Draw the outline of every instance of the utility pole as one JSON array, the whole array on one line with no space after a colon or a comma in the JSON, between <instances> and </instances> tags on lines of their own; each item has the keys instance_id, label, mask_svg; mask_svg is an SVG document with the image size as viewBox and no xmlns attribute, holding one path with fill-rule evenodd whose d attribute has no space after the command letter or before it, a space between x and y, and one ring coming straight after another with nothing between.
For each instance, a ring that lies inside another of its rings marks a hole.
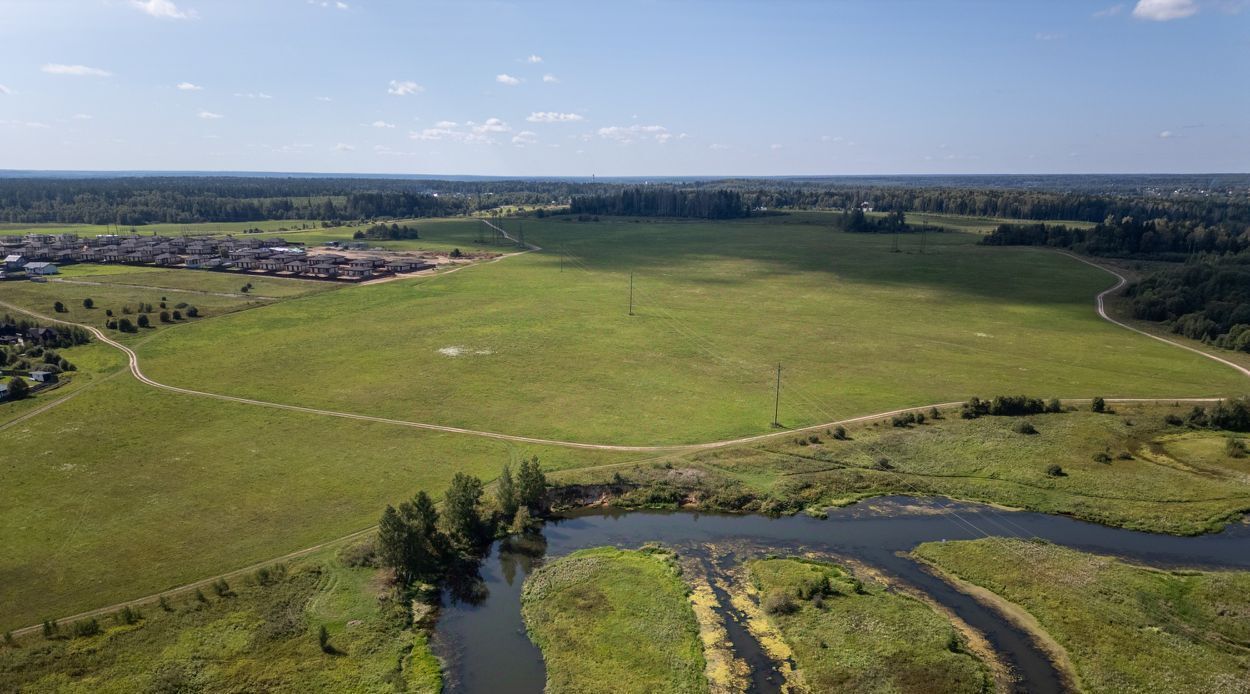
<instances>
[{"instance_id":1,"label":"utility pole","mask_svg":"<svg viewBox=\"0 0 1250 694\"><path fill-rule=\"evenodd\" d=\"M635 273L631 272L630 277L629 309L629 315L632 316L634 315L633 304L633 296L634 274Z\"/></svg>"},{"instance_id":2,"label":"utility pole","mask_svg":"<svg viewBox=\"0 0 1250 694\"><path fill-rule=\"evenodd\" d=\"M560 272L562 273L564 269L564 249L562 245L559 250L560 268Z\"/></svg>"},{"instance_id":3,"label":"utility pole","mask_svg":"<svg viewBox=\"0 0 1250 694\"><path fill-rule=\"evenodd\" d=\"M773 427L780 428L781 426L779 422L779 400L781 376L781 362L777 364L776 378L775 397L774 418L772 424Z\"/></svg>"},{"instance_id":4,"label":"utility pole","mask_svg":"<svg viewBox=\"0 0 1250 694\"><path fill-rule=\"evenodd\" d=\"M892 252L896 253L900 252L899 245L899 241L898 232L896 228L893 233L893 243Z\"/></svg>"}]
</instances>

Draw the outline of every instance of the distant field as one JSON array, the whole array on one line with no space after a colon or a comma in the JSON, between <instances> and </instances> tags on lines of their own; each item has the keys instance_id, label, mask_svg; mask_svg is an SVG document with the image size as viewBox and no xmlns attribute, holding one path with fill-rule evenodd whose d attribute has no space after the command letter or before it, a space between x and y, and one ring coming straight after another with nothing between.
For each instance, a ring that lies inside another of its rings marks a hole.
<instances>
[{"instance_id":1,"label":"distant field","mask_svg":"<svg viewBox=\"0 0 1250 694\"><path fill-rule=\"evenodd\" d=\"M354 288L302 298L155 337L141 349L149 375L177 385L282 402L512 433L582 441L643 444L696 442L769 431L777 363L782 363L781 423L796 426L905 406L961 399L988 391L1065 396L1190 396L1243 393L1249 384L1228 368L1113 326L1095 316L1092 297L1113 282L1106 273L1043 249L982 248L972 234L930 234L924 255L911 234L893 254L889 235L854 235L783 217L725 223L529 221L527 235L546 250L441 277ZM295 373L264 368L277 361L300 365ZM475 221L445 222L472 236ZM632 272L636 316L627 315Z\"/></svg>"},{"instance_id":2,"label":"distant field","mask_svg":"<svg viewBox=\"0 0 1250 694\"><path fill-rule=\"evenodd\" d=\"M241 294L243 286L250 283L252 287L248 293L260 297L285 298L341 288L346 285L333 282L237 273L135 266L80 264L62 267L61 279L77 282L89 282L119 285L134 285L191 292L207 292ZM58 285L54 280L48 284L49 292ZM85 287L80 291L91 291Z\"/></svg>"}]
</instances>

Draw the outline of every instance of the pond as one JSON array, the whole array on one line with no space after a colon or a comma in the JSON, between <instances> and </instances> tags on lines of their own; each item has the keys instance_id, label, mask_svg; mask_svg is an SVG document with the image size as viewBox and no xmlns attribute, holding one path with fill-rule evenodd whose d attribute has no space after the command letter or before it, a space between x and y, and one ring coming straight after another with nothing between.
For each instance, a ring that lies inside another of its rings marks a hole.
<instances>
[{"instance_id":1,"label":"pond","mask_svg":"<svg viewBox=\"0 0 1250 694\"><path fill-rule=\"evenodd\" d=\"M886 497L830 511L827 519L648 511L588 510L544 525L541 537L521 542L495 542L480 568L481 580L471 601L448 596L435 632L435 650L445 663L449 692L505 694L542 692L546 679L540 651L529 641L520 611L520 593L525 577L548 556L561 556L578 549L607 545L631 548L658 541L688 556L702 557L703 547L738 543L752 548L753 556L765 553L826 552L860 561L910 583L982 633L1015 671L1023 692L1063 692L1059 673L1026 635L996 613L923 570L905 555L918 544L931 541L976 539L991 536L1042 539L1081 550L1116 555L1152 565L1250 569L1250 526L1241 523L1215 535L1180 537L1117 529L1058 516L998 509L990 506L945 500ZM781 681L748 632L727 622L737 654L753 665L752 691L777 692Z\"/></svg>"}]
</instances>

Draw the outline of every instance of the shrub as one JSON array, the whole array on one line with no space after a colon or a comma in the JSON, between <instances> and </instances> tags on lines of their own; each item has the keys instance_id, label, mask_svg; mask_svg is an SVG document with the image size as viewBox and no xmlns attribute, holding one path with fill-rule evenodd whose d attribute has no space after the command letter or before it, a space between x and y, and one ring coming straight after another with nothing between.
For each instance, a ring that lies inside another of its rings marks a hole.
<instances>
[{"instance_id":1,"label":"shrub","mask_svg":"<svg viewBox=\"0 0 1250 694\"><path fill-rule=\"evenodd\" d=\"M1098 452L1091 457L1096 462L1104 464L1109 464L1112 460L1111 456L1106 452Z\"/></svg>"},{"instance_id":2,"label":"shrub","mask_svg":"<svg viewBox=\"0 0 1250 694\"><path fill-rule=\"evenodd\" d=\"M1102 413L1106 412L1106 404L1104 398L1100 397L1096 397L1092 399L1091 406L1091 410L1096 413Z\"/></svg>"},{"instance_id":3,"label":"shrub","mask_svg":"<svg viewBox=\"0 0 1250 694\"><path fill-rule=\"evenodd\" d=\"M137 610L133 609L129 606L124 606L119 612L115 613L114 618L119 625L132 625L139 621L142 617L141 613Z\"/></svg>"},{"instance_id":4,"label":"shrub","mask_svg":"<svg viewBox=\"0 0 1250 694\"><path fill-rule=\"evenodd\" d=\"M839 425L833 428L832 437L837 440L848 440L848 436L847 431L844 427Z\"/></svg>"},{"instance_id":5,"label":"shrub","mask_svg":"<svg viewBox=\"0 0 1250 694\"><path fill-rule=\"evenodd\" d=\"M1031 422L1022 420L1016 423L1013 430L1017 433L1027 435L1034 435L1039 433Z\"/></svg>"},{"instance_id":6,"label":"shrub","mask_svg":"<svg viewBox=\"0 0 1250 694\"><path fill-rule=\"evenodd\" d=\"M139 328L146 328L150 327L150 320L146 314L142 314L138 316L137 322Z\"/></svg>"},{"instance_id":7,"label":"shrub","mask_svg":"<svg viewBox=\"0 0 1250 694\"><path fill-rule=\"evenodd\" d=\"M201 590L197 588L194 595L198 603L205 604L209 603L208 599Z\"/></svg>"},{"instance_id":8,"label":"shrub","mask_svg":"<svg viewBox=\"0 0 1250 694\"><path fill-rule=\"evenodd\" d=\"M1046 402L1045 411L1048 413L1059 413L1063 410L1061 402L1057 398L1053 398Z\"/></svg>"},{"instance_id":9,"label":"shrub","mask_svg":"<svg viewBox=\"0 0 1250 694\"><path fill-rule=\"evenodd\" d=\"M112 309L106 309L106 316L111 318L114 314Z\"/></svg>"},{"instance_id":10,"label":"shrub","mask_svg":"<svg viewBox=\"0 0 1250 694\"><path fill-rule=\"evenodd\" d=\"M173 320L178 321L183 319L182 313L178 310L174 310L172 313Z\"/></svg>"},{"instance_id":11,"label":"shrub","mask_svg":"<svg viewBox=\"0 0 1250 694\"><path fill-rule=\"evenodd\" d=\"M41 628L43 639L50 640L59 636L59 625L55 619L45 619L42 624Z\"/></svg>"},{"instance_id":12,"label":"shrub","mask_svg":"<svg viewBox=\"0 0 1250 694\"><path fill-rule=\"evenodd\" d=\"M762 607L765 613L772 615L785 615L792 614L798 610L798 607L789 595L783 592L775 590L767 594L762 601Z\"/></svg>"},{"instance_id":13,"label":"shrub","mask_svg":"<svg viewBox=\"0 0 1250 694\"><path fill-rule=\"evenodd\" d=\"M89 309L94 308L94 304L93 299L88 297L83 300L82 304L84 308Z\"/></svg>"},{"instance_id":14,"label":"shrub","mask_svg":"<svg viewBox=\"0 0 1250 694\"><path fill-rule=\"evenodd\" d=\"M876 460L874 464L875 469L886 471L895 469L893 465L887 457L881 457Z\"/></svg>"},{"instance_id":15,"label":"shrub","mask_svg":"<svg viewBox=\"0 0 1250 694\"><path fill-rule=\"evenodd\" d=\"M67 311L65 305L60 301L55 301L54 304L54 311L57 313L63 313Z\"/></svg>"},{"instance_id":16,"label":"shrub","mask_svg":"<svg viewBox=\"0 0 1250 694\"><path fill-rule=\"evenodd\" d=\"M1244 440L1232 437L1228 437L1225 446L1225 452L1229 457L1238 458L1242 458L1246 456L1247 452L1247 445Z\"/></svg>"},{"instance_id":17,"label":"shrub","mask_svg":"<svg viewBox=\"0 0 1250 694\"><path fill-rule=\"evenodd\" d=\"M1122 451L1116 455L1116 459L1121 460L1131 460L1135 457L1128 451Z\"/></svg>"},{"instance_id":18,"label":"shrub","mask_svg":"<svg viewBox=\"0 0 1250 694\"><path fill-rule=\"evenodd\" d=\"M329 643L329 634L324 624L319 626L318 636L319 648L325 653L329 654L334 652L333 648Z\"/></svg>"},{"instance_id":19,"label":"shrub","mask_svg":"<svg viewBox=\"0 0 1250 694\"><path fill-rule=\"evenodd\" d=\"M1046 475L1053 477L1062 477L1067 475L1063 470L1062 467L1057 464L1052 464L1046 467Z\"/></svg>"},{"instance_id":20,"label":"shrub","mask_svg":"<svg viewBox=\"0 0 1250 694\"><path fill-rule=\"evenodd\" d=\"M194 306L188 306L186 311L186 315L191 318L199 317L199 310Z\"/></svg>"},{"instance_id":21,"label":"shrub","mask_svg":"<svg viewBox=\"0 0 1250 694\"><path fill-rule=\"evenodd\" d=\"M158 605L160 609L166 612L171 612L174 610L165 595L161 595L158 600Z\"/></svg>"},{"instance_id":22,"label":"shrub","mask_svg":"<svg viewBox=\"0 0 1250 694\"><path fill-rule=\"evenodd\" d=\"M372 536L368 539L347 545L339 553L339 560L348 567L375 567L379 566L376 542L376 537ZM262 568L257 571L258 582L262 585L266 584L266 580L261 580L260 574L264 571L267 577L270 571L266 568Z\"/></svg>"},{"instance_id":23,"label":"shrub","mask_svg":"<svg viewBox=\"0 0 1250 694\"><path fill-rule=\"evenodd\" d=\"M178 309L183 309L187 307L189 305L185 302L179 302L175 304L175 308Z\"/></svg>"},{"instance_id":24,"label":"shrub","mask_svg":"<svg viewBox=\"0 0 1250 694\"><path fill-rule=\"evenodd\" d=\"M1164 417L1164 423L1169 426L1180 426L1184 424L1184 420L1180 417L1174 414L1169 414Z\"/></svg>"},{"instance_id":25,"label":"shrub","mask_svg":"<svg viewBox=\"0 0 1250 694\"><path fill-rule=\"evenodd\" d=\"M93 618L81 620L74 623L72 627L72 633L75 638L96 636L102 632L101 628L97 620Z\"/></svg>"},{"instance_id":26,"label":"shrub","mask_svg":"<svg viewBox=\"0 0 1250 694\"><path fill-rule=\"evenodd\" d=\"M929 412L929 418L934 420L938 420L942 419L942 415L940 410L936 407L932 407Z\"/></svg>"},{"instance_id":27,"label":"shrub","mask_svg":"<svg viewBox=\"0 0 1250 694\"><path fill-rule=\"evenodd\" d=\"M219 579L212 584L213 590L217 596L222 598L229 597L233 594L232 593L229 585L225 579Z\"/></svg>"},{"instance_id":28,"label":"shrub","mask_svg":"<svg viewBox=\"0 0 1250 694\"><path fill-rule=\"evenodd\" d=\"M161 311L159 315L159 320L163 323L169 323L171 320L171 314L167 311Z\"/></svg>"},{"instance_id":29,"label":"shrub","mask_svg":"<svg viewBox=\"0 0 1250 694\"><path fill-rule=\"evenodd\" d=\"M812 435L808 436L808 441L812 444L820 444L821 440L818 435Z\"/></svg>"}]
</instances>

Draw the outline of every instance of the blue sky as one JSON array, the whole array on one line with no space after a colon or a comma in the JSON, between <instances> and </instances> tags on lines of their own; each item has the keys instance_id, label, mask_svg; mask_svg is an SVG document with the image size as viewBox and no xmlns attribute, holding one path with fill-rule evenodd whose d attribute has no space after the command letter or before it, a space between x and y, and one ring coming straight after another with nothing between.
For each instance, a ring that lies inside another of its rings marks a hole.
<instances>
[{"instance_id":1,"label":"blue sky","mask_svg":"<svg viewBox=\"0 0 1250 694\"><path fill-rule=\"evenodd\" d=\"M0 0L0 169L167 169L521 175L714 175L1250 171L1250 3L1245 0L1141 0L770 2L435 2L364 0Z\"/></svg>"}]
</instances>

